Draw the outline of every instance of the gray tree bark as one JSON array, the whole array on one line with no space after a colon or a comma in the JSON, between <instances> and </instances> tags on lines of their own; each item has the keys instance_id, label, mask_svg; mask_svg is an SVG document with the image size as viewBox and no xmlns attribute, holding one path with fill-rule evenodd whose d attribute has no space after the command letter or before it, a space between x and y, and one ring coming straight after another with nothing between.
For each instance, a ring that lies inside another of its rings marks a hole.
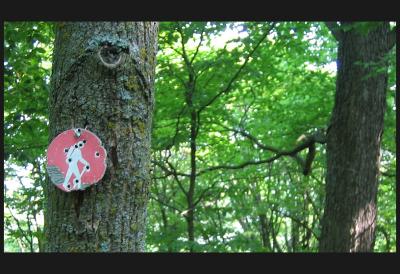
<instances>
[{"instance_id":1,"label":"gray tree bark","mask_svg":"<svg viewBox=\"0 0 400 274\"><path fill-rule=\"evenodd\" d=\"M326 202L322 225L320 244L320 252L372 252L376 225L378 179L380 159L380 147L386 104L387 80L387 70L388 64L385 57L391 46L389 40L389 22L376 24L368 33L364 33L352 24L341 24L351 28L346 31L335 28L331 28L334 35L338 40L338 66L335 102L330 127L327 133L327 163Z\"/></svg>"},{"instance_id":2,"label":"gray tree bark","mask_svg":"<svg viewBox=\"0 0 400 274\"><path fill-rule=\"evenodd\" d=\"M86 128L95 133L101 140L107 152L107 169L103 178L99 183L84 190L65 193L48 182L45 218L46 252L144 252L146 213L150 175L150 145L152 117L154 102L154 80L157 45L158 23L152 22L94 22L78 23L57 23L54 51L53 66L49 103L50 121L49 125L50 141L63 131L75 127Z\"/></svg>"}]
</instances>

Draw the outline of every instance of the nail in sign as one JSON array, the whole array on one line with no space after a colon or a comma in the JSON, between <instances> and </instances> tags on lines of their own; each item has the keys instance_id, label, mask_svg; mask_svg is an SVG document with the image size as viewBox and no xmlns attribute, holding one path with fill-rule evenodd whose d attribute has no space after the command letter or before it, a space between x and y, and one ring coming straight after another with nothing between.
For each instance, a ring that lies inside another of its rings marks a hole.
<instances>
[{"instance_id":1,"label":"nail in sign","mask_svg":"<svg viewBox=\"0 0 400 274\"><path fill-rule=\"evenodd\" d=\"M51 143L48 148L47 155L47 170L52 183L62 190L68 192L76 190L83 190L90 186L100 181L104 175L106 168L106 151L102 145L100 139L93 133L85 129L78 128L65 131L58 135Z\"/></svg>"}]
</instances>

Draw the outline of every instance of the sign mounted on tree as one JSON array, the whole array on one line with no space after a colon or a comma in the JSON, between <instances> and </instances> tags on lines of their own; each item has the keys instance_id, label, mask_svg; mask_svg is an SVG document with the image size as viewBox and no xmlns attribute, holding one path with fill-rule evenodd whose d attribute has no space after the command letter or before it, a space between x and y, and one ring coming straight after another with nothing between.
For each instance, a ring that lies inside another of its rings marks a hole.
<instances>
[{"instance_id":1,"label":"sign mounted on tree","mask_svg":"<svg viewBox=\"0 0 400 274\"><path fill-rule=\"evenodd\" d=\"M93 133L86 129L77 128L64 131L55 138L48 147L47 156L47 170L51 181L60 189L67 192L75 190L83 190L101 180L104 175L106 168L106 151L102 145L100 139Z\"/></svg>"}]
</instances>

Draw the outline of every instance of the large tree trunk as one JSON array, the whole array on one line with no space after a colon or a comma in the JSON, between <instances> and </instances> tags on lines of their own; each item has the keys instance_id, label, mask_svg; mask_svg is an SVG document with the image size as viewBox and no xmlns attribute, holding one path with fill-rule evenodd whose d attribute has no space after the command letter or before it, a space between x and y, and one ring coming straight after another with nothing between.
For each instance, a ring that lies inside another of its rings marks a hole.
<instances>
[{"instance_id":1,"label":"large tree trunk","mask_svg":"<svg viewBox=\"0 0 400 274\"><path fill-rule=\"evenodd\" d=\"M107 169L104 177L98 184L83 191L62 192L49 182L47 191L47 203L45 219L46 251L80 252L111 251L136 252L144 251L146 212L150 179L150 148L151 126L154 101L153 87L157 46L158 23L150 22L92 22L88 23L57 23L49 105L50 115L50 141L62 131L75 127L86 127L100 138L107 152Z\"/></svg>"},{"instance_id":2,"label":"large tree trunk","mask_svg":"<svg viewBox=\"0 0 400 274\"><path fill-rule=\"evenodd\" d=\"M331 124L327 134L327 165L326 202L322 226L320 245L320 251L343 252L365 252L372 251L374 239L376 222L376 207L378 183L380 156L380 147L386 102L387 77L387 63L384 58L389 48L389 23L382 23L373 28L366 34L356 28L345 31L335 32L339 42L338 53L338 65L335 103L331 120ZM344 24L344 26L351 26L351 24Z\"/></svg>"}]
</instances>

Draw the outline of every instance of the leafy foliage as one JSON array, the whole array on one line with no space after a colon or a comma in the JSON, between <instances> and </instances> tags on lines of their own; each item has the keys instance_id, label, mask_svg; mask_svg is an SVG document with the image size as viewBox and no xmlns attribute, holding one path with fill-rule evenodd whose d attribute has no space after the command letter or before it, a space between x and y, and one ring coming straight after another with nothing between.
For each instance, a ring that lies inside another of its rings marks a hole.
<instances>
[{"instance_id":1,"label":"leafy foliage","mask_svg":"<svg viewBox=\"0 0 400 274\"><path fill-rule=\"evenodd\" d=\"M290 150L299 144L301 137L327 127L332 109L335 90L335 72L336 44L324 23L315 22L161 22L156 73L156 105L152 138L153 177L148 212L147 251L178 252L191 250L202 252L317 252L325 196L324 189L326 168L324 144L317 144L311 175L305 177L295 157L281 156L274 161L259 163L276 155L276 151ZM54 38L52 23L39 22L5 22L5 58L4 62L5 104L4 116L6 181L5 198L5 251L39 251L43 244L42 224L39 220L46 202L45 189L44 155L48 140L48 85L51 69L52 42ZM396 244L395 201L395 138L395 50L387 57L390 63L388 101L382 145L382 175L379 188L376 251L395 251ZM374 27L374 23L352 24L363 33ZM189 217L193 215L194 231L194 243L189 241ZM298 156L306 158L307 151L303 150ZM26 170L26 175L20 175L21 170Z\"/></svg>"},{"instance_id":2,"label":"leafy foliage","mask_svg":"<svg viewBox=\"0 0 400 274\"><path fill-rule=\"evenodd\" d=\"M35 22L6 22L4 26L5 39L4 44L4 86L5 90L4 103L4 150L6 164L5 173L5 181L9 180L11 190L7 192L7 183L4 194L5 220L5 241L9 240L14 250L25 251L37 251L43 241L42 222L36 223L43 212L45 175L43 166L45 150L48 140L48 86L50 75L53 33L51 23ZM19 176L18 173L25 170L29 171L27 175ZM14 243L18 242L18 248Z\"/></svg>"}]
</instances>

